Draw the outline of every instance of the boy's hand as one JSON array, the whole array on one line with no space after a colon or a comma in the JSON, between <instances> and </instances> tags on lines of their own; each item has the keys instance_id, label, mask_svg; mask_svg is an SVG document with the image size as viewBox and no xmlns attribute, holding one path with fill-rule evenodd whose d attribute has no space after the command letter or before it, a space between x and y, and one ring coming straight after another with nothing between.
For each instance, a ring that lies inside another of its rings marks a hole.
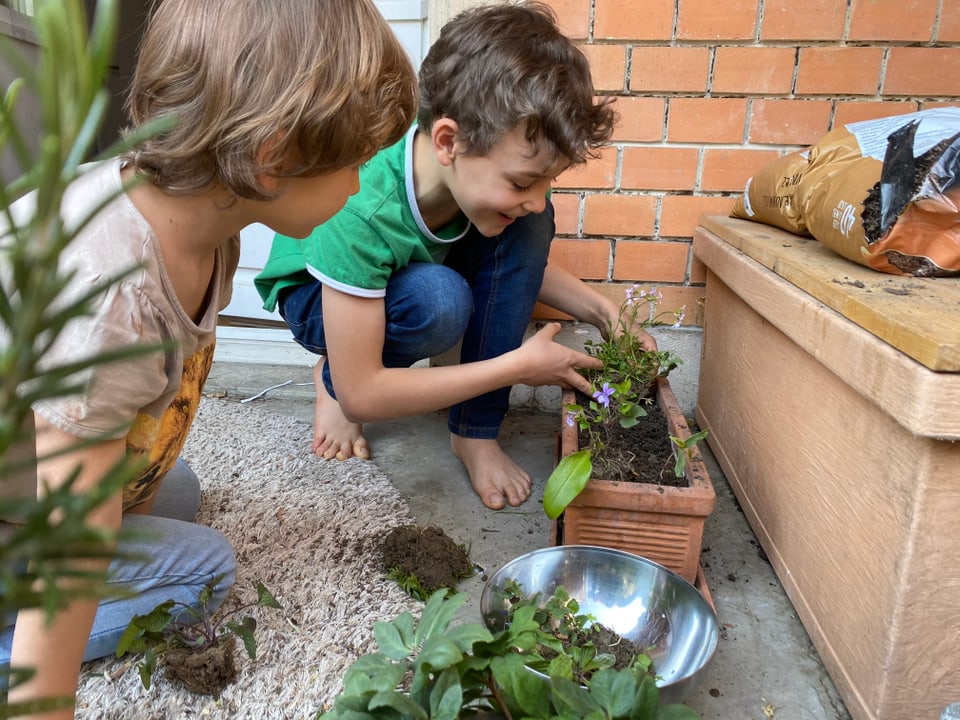
<instances>
[{"instance_id":1,"label":"boy's hand","mask_svg":"<svg viewBox=\"0 0 960 720\"><path fill-rule=\"evenodd\" d=\"M602 368L602 361L585 353L574 350L554 341L561 328L560 324L554 322L547 324L517 350L523 357L525 370L517 382L534 386L555 385L589 394L591 384L578 372L576 368Z\"/></svg>"},{"instance_id":2,"label":"boy's hand","mask_svg":"<svg viewBox=\"0 0 960 720\"><path fill-rule=\"evenodd\" d=\"M613 327L614 333L614 338L618 338L626 332L628 332L638 339L644 350L651 351L656 351L658 348L657 343L654 337L646 331L640 322L627 311L615 319L617 320L608 327Z\"/></svg>"},{"instance_id":3,"label":"boy's hand","mask_svg":"<svg viewBox=\"0 0 960 720\"><path fill-rule=\"evenodd\" d=\"M630 330L631 334L636 337L644 350L651 351L656 351L658 348L655 338L643 329L638 328ZM622 335L624 331L621 329L616 335Z\"/></svg>"}]
</instances>

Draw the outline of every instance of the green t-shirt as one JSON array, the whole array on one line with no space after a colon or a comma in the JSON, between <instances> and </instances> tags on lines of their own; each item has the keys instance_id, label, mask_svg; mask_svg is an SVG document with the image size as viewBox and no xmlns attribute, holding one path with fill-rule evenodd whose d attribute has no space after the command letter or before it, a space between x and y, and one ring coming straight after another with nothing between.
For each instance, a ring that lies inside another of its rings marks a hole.
<instances>
[{"instance_id":1,"label":"green t-shirt","mask_svg":"<svg viewBox=\"0 0 960 720\"><path fill-rule=\"evenodd\" d=\"M471 225L463 217L434 234L425 225L415 202L412 162L414 127L399 142L381 151L360 168L360 191L349 198L344 208L303 240L276 234L267 264L254 281L266 309L271 311L276 307L278 294L281 289L315 279L344 293L364 297L384 297L388 280L393 273L413 262L442 262L451 243L463 237Z\"/></svg>"}]
</instances>

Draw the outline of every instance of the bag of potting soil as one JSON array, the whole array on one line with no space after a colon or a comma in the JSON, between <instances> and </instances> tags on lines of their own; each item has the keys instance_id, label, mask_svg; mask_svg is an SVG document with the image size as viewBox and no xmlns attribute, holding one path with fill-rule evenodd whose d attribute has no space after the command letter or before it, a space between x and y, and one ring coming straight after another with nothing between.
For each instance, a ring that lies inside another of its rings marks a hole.
<instances>
[{"instance_id":1,"label":"bag of potting soil","mask_svg":"<svg viewBox=\"0 0 960 720\"><path fill-rule=\"evenodd\" d=\"M730 216L753 220L812 237L844 257L878 271L927 277L960 275L960 108L950 107L849 124L831 131L815 144L777 159L752 177Z\"/></svg>"}]
</instances>

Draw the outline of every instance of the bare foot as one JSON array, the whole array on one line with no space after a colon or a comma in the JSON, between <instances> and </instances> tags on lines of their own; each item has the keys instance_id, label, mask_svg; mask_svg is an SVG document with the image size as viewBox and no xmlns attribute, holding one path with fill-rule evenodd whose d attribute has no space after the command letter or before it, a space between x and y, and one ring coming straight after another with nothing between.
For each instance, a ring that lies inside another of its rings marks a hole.
<instances>
[{"instance_id":1,"label":"bare foot","mask_svg":"<svg viewBox=\"0 0 960 720\"><path fill-rule=\"evenodd\" d=\"M531 493L531 481L529 475L508 457L495 439L482 439L466 438L451 434L451 446L453 453L466 467L472 486L485 505L492 509L503 509L506 501L512 506L519 506L528 499Z\"/></svg>"},{"instance_id":2,"label":"bare foot","mask_svg":"<svg viewBox=\"0 0 960 720\"><path fill-rule=\"evenodd\" d=\"M344 460L354 456L367 460L370 456L367 442L362 433L362 425L347 420L342 411L337 400L329 395L323 383L321 373L325 360L321 359L316 365L313 371L316 390L315 420L312 450L317 456L327 460L331 459Z\"/></svg>"}]
</instances>

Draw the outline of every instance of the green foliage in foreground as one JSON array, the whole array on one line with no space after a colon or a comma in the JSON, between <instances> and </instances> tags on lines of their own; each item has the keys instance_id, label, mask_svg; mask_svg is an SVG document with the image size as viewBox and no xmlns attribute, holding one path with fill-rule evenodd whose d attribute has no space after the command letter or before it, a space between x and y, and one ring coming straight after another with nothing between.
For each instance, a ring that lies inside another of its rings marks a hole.
<instances>
[{"instance_id":1,"label":"green foliage in foreground","mask_svg":"<svg viewBox=\"0 0 960 720\"><path fill-rule=\"evenodd\" d=\"M344 677L344 688L330 711L316 713L318 720L402 720L449 720L491 713L505 718L619 720L697 720L699 716L683 704L660 705L656 683L642 663L627 669L598 668L584 686L570 678L570 668L561 663L549 667L549 681L531 671L527 664L541 658L536 650L552 633L537 620L536 599L514 605L504 629L493 633L478 623L450 626L453 616L466 600L465 593L447 598L443 589L430 597L417 624L410 613L403 613L391 622L377 622L373 628L380 652L364 655L353 663Z\"/></svg>"},{"instance_id":2,"label":"green foliage in foreground","mask_svg":"<svg viewBox=\"0 0 960 720\"><path fill-rule=\"evenodd\" d=\"M76 475L41 499L31 496L13 499L5 490L17 477L32 486L36 484L32 406L37 401L74 394L83 387L76 374L90 366L158 349L154 347L133 348L70 362L57 367L41 366L45 354L69 322L88 313L93 302L120 278L110 277L69 303L60 298L72 275L58 266L60 254L102 207L96 207L78 223L67 226L60 215L65 188L84 172L110 99L106 84L117 30L118 0L99 0L92 24L88 24L82 0L36 0L34 28L39 50L36 58L20 53L12 39L0 36L1 59L17 76L0 99L0 152L24 170L18 178L0 183L0 517L18 517L18 525L6 527L0 547L0 613L12 614L23 608L43 608L48 617L73 598L104 596L103 572L78 571L76 560L104 559L112 554L106 549L114 537L85 523L90 511L119 489L137 471L132 462L119 463L86 495L71 491ZM0 701L0 719L70 705L72 698L13 705ZM107 155L120 154L161 128L156 125L144 128L108 150ZM0 670L15 685L31 675L31 668ZM14 201L33 191L31 208L15 214L11 209ZM24 117L21 96L36 102L38 117Z\"/></svg>"}]
</instances>

